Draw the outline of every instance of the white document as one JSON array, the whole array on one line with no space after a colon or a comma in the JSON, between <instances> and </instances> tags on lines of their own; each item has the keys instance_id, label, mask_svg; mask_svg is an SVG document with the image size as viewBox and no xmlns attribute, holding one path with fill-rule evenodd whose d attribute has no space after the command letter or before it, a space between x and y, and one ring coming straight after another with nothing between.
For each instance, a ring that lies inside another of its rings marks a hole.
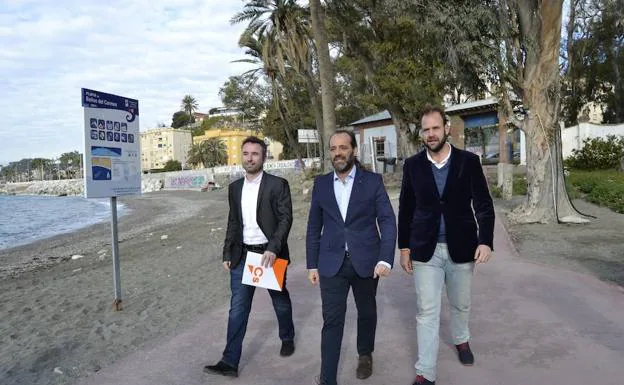
<instances>
[{"instance_id":1,"label":"white document","mask_svg":"<svg viewBox=\"0 0 624 385\"><path fill-rule=\"evenodd\" d=\"M284 281L285 274L288 262L284 259L276 258L275 262L272 267L267 268L261 265L262 254L252 252L248 251L246 257L242 281L243 285L244 284L280 291L282 290Z\"/></svg>"}]
</instances>

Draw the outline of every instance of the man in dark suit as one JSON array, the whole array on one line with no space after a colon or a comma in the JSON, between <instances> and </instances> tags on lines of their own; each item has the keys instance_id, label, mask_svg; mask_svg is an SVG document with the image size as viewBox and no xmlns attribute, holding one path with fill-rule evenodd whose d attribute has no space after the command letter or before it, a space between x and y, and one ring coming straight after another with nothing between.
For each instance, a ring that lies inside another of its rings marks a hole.
<instances>
[{"instance_id":1,"label":"man in dark suit","mask_svg":"<svg viewBox=\"0 0 624 385\"><path fill-rule=\"evenodd\" d=\"M330 151L335 171L316 178L313 190L307 230L306 249L309 280L314 284L320 283L323 321L321 348L321 366L320 383L326 385L337 385L337 372L344 326L348 292L352 289L358 312L357 338L358 364L356 371L357 378L364 379L372 375L372 354L374 347L377 317L375 296L379 277L384 277L390 274L394 259L396 236L396 218L385 189L381 175L366 171L357 162L356 155L357 148L356 139L352 131L338 130L330 139Z\"/></svg>"},{"instance_id":2,"label":"man in dark suit","mask_svg":"<svg viewBox=\"0 0 624 385\"><path fill-rule=\"evenodd\" d=\"M229 184L229 216L223 252L223 267L230 272L231 298L227 331L227 343L221 360L215 365L205 366L204 371L229 376L237 377L243 342L255 290L254 286L242 284L244 261L248 251L263 254L262 263L266 268L272 266L276 258L289 259L287 240L292 223L292 206L289 185L285 179L263 172L263 166L267 153L267 146L261 139L252 136L245 139L242 144L243 166L246 172L244 177ZM280 356L291 356L294 351L294 330L291 301L284 277L283 291L269 290L279 327L279 337L282 341Z\"/></svg>"},{"instance_id":3,"label":"man in dark suit","mask_svg":"<svg viewBox=\"0 0 624 385\"><path fill-rule=\"evenodd\" d=\"M398 216L398 243L400 250L401 267L414 276L416 290L418 359L415 365L417 377L414 384L434 384L436 377L442 287L445 283L450 306L452 338L461 363L468 366L473 364L474 358L469 345L470 334L468 328L471 299L471 287L474 264L487 262L491 257L495 216L492 201L478 155L452 147L447 141L449 130L444 111L442 107L428 106L422 112L420 136L427 149L405 160Z\"/></svg>"}]
</instances>

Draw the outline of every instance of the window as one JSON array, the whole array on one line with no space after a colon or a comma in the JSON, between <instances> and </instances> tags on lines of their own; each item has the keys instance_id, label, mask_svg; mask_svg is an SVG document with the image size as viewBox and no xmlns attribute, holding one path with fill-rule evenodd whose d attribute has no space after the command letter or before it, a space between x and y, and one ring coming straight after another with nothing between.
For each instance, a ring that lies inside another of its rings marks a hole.
<instances>
[{"instance_id":1,"label":"window","mask_svg":"<svg viewBox=\"0 0 624 385\"><path fill-rule=\"evenodd\" d=\"M375 146L375 156L377 157L381 157L385 156L385 137L382 137L378 138L374 138Z\"/></svg>"},{"instance_id":2,"label":"window","mask_svg":"<svg viewBox=\"0 0 624 385\"><path fill-rule=\"evenodd\" d=\"M158 148L162 148L163 146L163 145L159 143L158 146Z\"/></svg>"}]
</instances>

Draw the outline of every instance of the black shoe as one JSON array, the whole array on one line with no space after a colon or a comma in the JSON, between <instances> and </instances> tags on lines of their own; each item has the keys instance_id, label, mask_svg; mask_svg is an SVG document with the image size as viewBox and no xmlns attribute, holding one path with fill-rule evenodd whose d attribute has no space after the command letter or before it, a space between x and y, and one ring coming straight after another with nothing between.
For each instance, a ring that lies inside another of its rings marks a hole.
<instances>
[{"instance_id":1,"label":"black shoe","mask_svg":"<svg viewBox=\"0 0 624 385\"><path fill-rule=\"evenodd\" d=\"M424 376L420 375L419 374L416 378L414 383L412 384L415 385L435 385L435 381L431 381L427 380Z\"/></svg>"},{"instance_id":2,"label":"black shoe","mask_svg":"<svg viewBox=\"0 0 624 385\"><path fill-rule=\"evenodd\" d=\"M372 355L360 355L358 359L358 365L356 371L356 377L359 379L366 379L372 375L373 368L373 364Z\"/></svg>"},{"instance_id":3,"label":"black shoe","mask_svg":"<svg viewBox=\"0 0 624 385\"><path fill-rule=\"evenodd\" d=\"M458 354L459 361L464 365L467 366L472 366L474 363L474 357L473 353L472 353L468 342L466 342L455 346L457 350Z\"/></svg>"},{"instance_id":4,"label":"black shoe","mask_svg":"<svg viewBox=\"0 0 624 385\"><path fill-rule=\"evenodd\" d=\"M206 365L203 370L203 371L207 373L218 374L225 376L232 377L238 377L238 370L237 368L227 364L223 361L219 361L216 365Z\"/></svg>"},{"instance_id":5,"label":"black shoe","mask_svg":"<svg viewBox=\"0 0 624 385\"><path fill-rule=\"evenodd\" d=\"M294 353L295 349L294 341L292 340L283 340L282 343L280 351L280 356L287 357L285 356L290 356Z\"/></svg>"}]
</instances>

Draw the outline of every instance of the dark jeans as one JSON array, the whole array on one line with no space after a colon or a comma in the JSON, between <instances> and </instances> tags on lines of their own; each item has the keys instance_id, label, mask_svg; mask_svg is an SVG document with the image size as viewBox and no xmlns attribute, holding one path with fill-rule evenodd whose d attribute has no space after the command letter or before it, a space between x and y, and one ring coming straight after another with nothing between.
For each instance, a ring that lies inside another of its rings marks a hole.
<instances>
[{"instance_id":1,"label":"dark jeans","mask_svg":"<svg viewBox=\"0 0 624 385\"><path fill-rule=\"evenodd\" d=\"M337 385L337 373L344 327L349 288L352 288L358 314L357 329L357 350L359 355L367 355L372 353L374 349L375 335L377 319L376 308L376 293L378 280L371 277L365 278L358 276L354 269L350 258L346 258L337 275L330 277L320 276L320 284L322 303L322 311L324 323L322 330L321 353L321 383L327 385Z\"/></svg>"},{"instance_id":2,"label":"dark jeans","mask_svg":"<svg viewBox=\"0 0 624 385\"><path fill-rule=\"evenodd\" d=\"M242 347L243 341L246 331L254 294L256 287L247 285L241 283L245 264L243 258L239 264L230 272L231 278L231 301L229 313L227 332L227 343L223 353L222 361L234 367L238 367L242 351ZM282 291L268 290L271 297L274 309L277 316L279 331L279 337L282 341L289 340L294 340L295 333L292 315L292 307L289 293L286 288L286 276L284 279L284 286Z\"/></svg>"}]
</instances>

